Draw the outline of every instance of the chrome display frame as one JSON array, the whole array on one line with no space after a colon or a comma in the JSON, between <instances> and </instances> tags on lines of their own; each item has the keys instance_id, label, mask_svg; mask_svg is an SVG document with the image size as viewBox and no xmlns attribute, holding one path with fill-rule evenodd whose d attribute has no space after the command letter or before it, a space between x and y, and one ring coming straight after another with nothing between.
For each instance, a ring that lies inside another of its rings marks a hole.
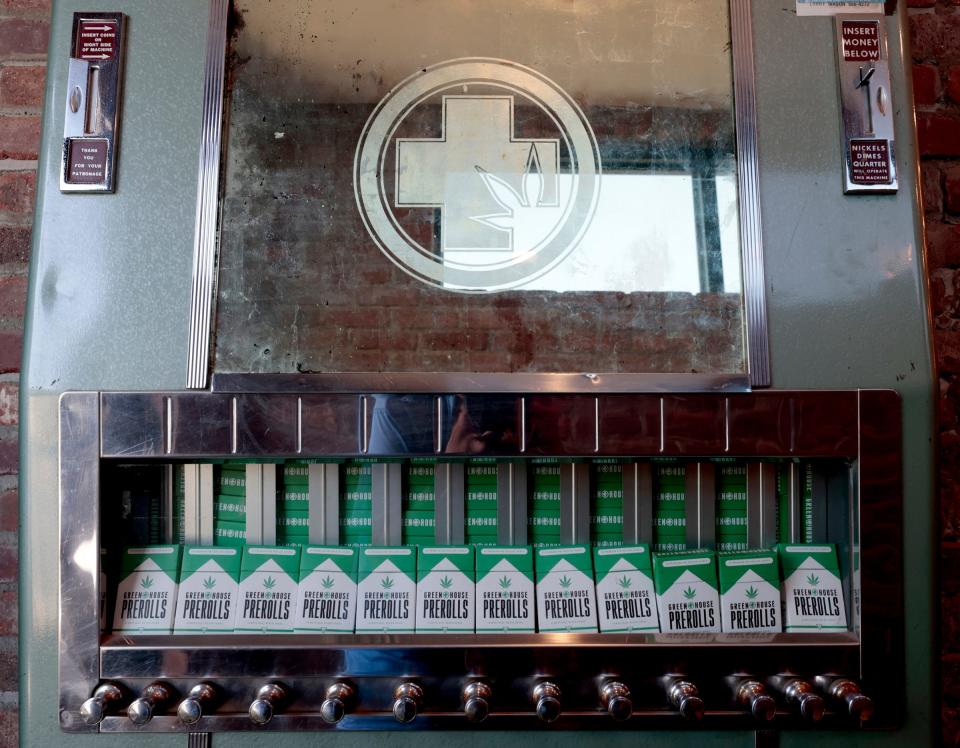
<instances>
[{"instance_id":1,"label":"chrome display frame","mask_svg":"<svg viewBox=\"0 0 960 748\"><path fill-rule=\"evenodd\" d=\"M773 391L727 394L518 394L504 405L520 436L519 450L495 456L631 456L638 460L674 456L696 463L703 457L826 459L845 463L848 534L839 539L841 572L851 604L851 631L845 634L704 635L574 634L434 636L229 635L225 637L100 635L100 474L109 464L191 462L205 459L276 458L373 455L369 441L370 394L351 392L146 393L66 392L60 400L60 723L63 730L176 732L265 729L272 730L468 728L459 700L463 678L490 679L502 699L483 728L530 729L541 724L523 698L545 676L562 682L569 704L559 726L571 729L679 729L683 723L666 705L658 684L663 673L684 672L701 681L708 704L704 726L737 729L756 728L745 713L722 703L721 685L734 673L756 671L758 675L840 673L857 679L878 705L870 728L894 728L902 721L904 655L902 510L901 405L898 393L888 390L851 391ZM135 692L159 678L183 696L200 680L214 680L224 693L218 711L189 729L167 707L144 726L136 727L125 717L111 716L98 726L84 724L78 710L103 679ZM263 728L243 715L252 695L269 680L282 680L297 698L291 709ZM633 719L614 723L597 704L596 681L611 675L630 681L638 697ZM318 709L326 688L342 678L359 684L364 707L334 726L323 722ZM415 680L425 688L424 714L412 726L396 723L389 709L390 694L404 680ZM472 456L445 452L440 418L429 450L390 455ZM796 714L781 708L770 726L789 729L805 727ZM841 715L829 711L824 724L840 729L859 728ZM494 395L463 395L468 402Z\"/></svg>"},{"instance_id":2,"label":"chrome display frame","mask_svg":"<svg viewBox=\"0 0 960 748\"><path fill-rule=\"evenodd\" d=\"M572 373L561 375L572 379L583 377L622 382L623 391L745 391L772 385L760 197L753 31L750 0L729 0L731 51L737 155L738 204L746 371L707 375L686 373L584 374ZM190 311L186 389L206 389L214 361L213 345L216 303L221 161L223 157L224 91L227 25L229 0L210 0L204 84L204 97ZM474 374L440 375L463 383L475 378ZM521 377L513 374L482 374L481 377ZM510 388L514 391L525 388L522 378Z\"/></svg>"}]
</instances>

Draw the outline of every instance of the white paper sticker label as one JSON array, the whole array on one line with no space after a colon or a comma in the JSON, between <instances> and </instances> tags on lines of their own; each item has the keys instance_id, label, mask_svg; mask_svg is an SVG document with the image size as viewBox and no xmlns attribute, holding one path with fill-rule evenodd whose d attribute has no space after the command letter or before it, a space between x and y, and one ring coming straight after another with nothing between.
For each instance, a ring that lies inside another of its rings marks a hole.
<instances>
[{"instance_id":1,"label":"white paper sticker label","mask_svg":"<svg viewBox=\"0 0 960 748\"><path fill-rule=\"evenodd\" d=\"M827 16L851 14L868 14L881 15L884 11L884 3L873 0L797 0L796 11L798 16Z\"/></svg>"}]
</instances>

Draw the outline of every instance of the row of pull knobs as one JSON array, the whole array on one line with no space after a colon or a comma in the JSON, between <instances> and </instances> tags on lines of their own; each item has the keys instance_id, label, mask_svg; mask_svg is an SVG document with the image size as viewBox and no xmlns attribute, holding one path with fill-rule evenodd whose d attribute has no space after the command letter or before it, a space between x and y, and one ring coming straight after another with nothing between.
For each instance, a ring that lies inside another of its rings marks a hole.
<instances>
[{"instance_id":1,"label":"row of pull knobs","mask_svg":"<svg viewBox=\"0 0 960 748\"><path fill-rule=\"evenodd\" d=\"M872 714L873 704L852 680L831 676L819 676L814 683L792 676L776 676L767 685L752 677L737 677L732 680L734 701L761 723L772 720L777 712L777 704L769 689L777 692L789 706L810 722L818 722L824 715L828 700L858 722L867 721ZM698 721L704 717L705 704L696 685L682 676L671 676L663 680L667 701L685 720ZM162 682L153 682L126 709L127 716L136 726L143 726L151 720L155 711L171 703L175 697L174 689ZM219 691L213 684L204 682L194 686L177 707L177 716L187 727L197 724L204 714L214 709L219 699ZM261 687L248 710L249 719L256 724L265 725L289 702L289 692L281 683L270 683ZM81 717L87 724L97 724L123 701L123 693L118 685L106 683L99 686L91 697L80 708ZM633 714L632 694L626 684L616 680L606 680L599 689L600 703L615 721L625 721ZM335 683L327 689L320 709L321 719L332 724L339 722L351 709L355 700L355 689L347 683ZM464 714L471 722L483 722L490 713L492 690L488 683L478 680L467 683L462 692ZM395 688L392 712L399 723L412 723L423 705L424 692L420 685L409 681ZM546 724L557 720L562 712L560 688L554 682L542 681L535 686L531 694L536 716Z\"/></svg>"}]
</instances>

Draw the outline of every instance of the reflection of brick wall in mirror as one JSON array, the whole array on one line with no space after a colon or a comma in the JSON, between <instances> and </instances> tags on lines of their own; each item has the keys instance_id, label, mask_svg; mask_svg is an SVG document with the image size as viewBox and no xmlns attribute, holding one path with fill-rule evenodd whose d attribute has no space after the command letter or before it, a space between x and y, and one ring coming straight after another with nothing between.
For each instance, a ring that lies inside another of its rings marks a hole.
<instances>
[{"instance_id":1,"label":"reflection of brick wall in mirror","mask_svg":"<svg viewBox=\"0 0 960 748\"><path fill-rule=\"evenodd\" d=\"M217 309L216 370L224 372L359 371L540 372L563 371L632 372L738 372L744 370L741 298L737 292L518 290L476 295L439 289L412 278L393 265L371 240L357 210L351 180L357 136L370 113L370 106L288 103L260 97L238 80L232 92ZM712 173L732 170L733 134L729 111L595 106L586 111L601 149L605 175L698 173L712 179ZM439 229L437 208L397 209L396 218L419 244L436 247ZM536 137L543 123L518 109L516 137ZM437 137L425 123L422 137Z\"/></svg>"}]
</instances>

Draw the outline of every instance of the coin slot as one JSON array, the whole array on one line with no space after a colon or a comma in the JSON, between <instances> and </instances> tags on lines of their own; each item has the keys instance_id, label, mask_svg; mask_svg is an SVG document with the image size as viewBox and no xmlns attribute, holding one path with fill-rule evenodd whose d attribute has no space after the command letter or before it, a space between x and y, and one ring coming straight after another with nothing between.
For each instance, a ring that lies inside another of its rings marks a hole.
<instances>
[{"instance_id":1,"label":"coin slot","mask_svg":"<svg viewBox=\"0 0 960 748\"><path fill-rule=\"evenodd\" d=\"M96 66L91 65L88 70L86 107L84 125L84 134L88 135L97 133L97 123L99 114L100 88L100 68Z\"/></svg>"}]
</instances>

